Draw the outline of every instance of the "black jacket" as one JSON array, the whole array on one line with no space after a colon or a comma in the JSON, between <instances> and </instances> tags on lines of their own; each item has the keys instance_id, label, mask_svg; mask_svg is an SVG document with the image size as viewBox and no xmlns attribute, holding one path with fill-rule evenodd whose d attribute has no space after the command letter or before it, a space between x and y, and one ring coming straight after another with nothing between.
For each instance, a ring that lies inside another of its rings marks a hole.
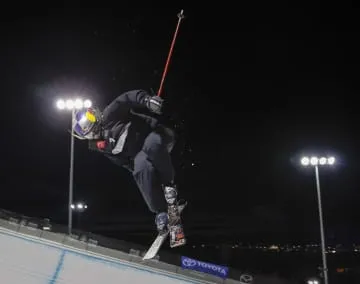
<instances>
[{"instance_id":1,"label":"black jacket","mask_svg":"<svg viewBox=\"0 0 360 284\"><path fill-rule=\"evenodd\" d=\"M129 167L131 168L132 160L137 153L141 150L144 140L150 132L154 130L159 124L157 119L149 115L135 111L140 111L147 110L147 107L145 103L145 98L150 96L150 94L143 90L131 90L120 95L107 106L102 112L101 127L101 140L105 141L106 145L105 149L98 149L97 144L98 140L93 140L89 141L89 148L103 153L111 160L118 165Z\"/></svg>"}]
</instances>

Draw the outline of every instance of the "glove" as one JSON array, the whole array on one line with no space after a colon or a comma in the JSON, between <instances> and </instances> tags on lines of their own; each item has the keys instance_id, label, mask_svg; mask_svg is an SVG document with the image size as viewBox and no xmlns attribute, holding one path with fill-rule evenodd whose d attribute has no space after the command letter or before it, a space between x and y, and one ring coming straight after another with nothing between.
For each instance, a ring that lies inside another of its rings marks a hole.
<instances>
[{"instance_id":1,"label":"glove","mask_svg":"<svg viewBox=\"0 0 360 284\"><path fill-rule=\"evenodd\" d=\"M107 146L107 145L106 141L102 140L89 140L88 146L89 150L94 151L99 151L97 150L104 151Z\"/></svg>"},{"instance_id":2,"label":"glove","mask_svg":"<svg viewBox=\"0 0 360 284\"><path fill-rule=\"evenodd\" d=\"M162 113L161 111L162 109L163 99L158 96L150 96L146 98L145 99L145 103L147 108L151 111L157 114L161 114Z\"/></svg>"},{"instance_id":3,"label":"glove","mask_svg":"<svg viewBox=\"0 0 360 284\"><path fill-rule=\"evenodd\" d=\"M97 148L102 150L105 149L106 145L106 141L102 140L101 141L97 141L96 144Z\"/></svg>"}]
</instances>

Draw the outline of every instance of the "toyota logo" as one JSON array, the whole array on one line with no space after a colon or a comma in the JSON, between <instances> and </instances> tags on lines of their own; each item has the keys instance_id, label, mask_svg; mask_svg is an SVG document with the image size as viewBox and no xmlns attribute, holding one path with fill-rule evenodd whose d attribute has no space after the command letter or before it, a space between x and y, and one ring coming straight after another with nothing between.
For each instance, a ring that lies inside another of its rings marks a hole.
<instances>
[{"instance_id":1,"label":"toyota logo","mask_svg":"<svg viewBox=\"0 0 360 284\"><path fill-rule=\"evenodd\" d=\"M244 274L240 276L240 283L243 284L248 284L252 283L253 279L253 277L252 276L247 274Z\"/></svg>"},{"instance_id":2,"label":"toyota logo","mask_svg":"<svg viewBox=\"0 0 360 284\"><path fill-rule=\"evenodd\" d=\"M196 266L196 261L188 258L184 258L182 262L184 266L190 267L195 266Z\"/></svg>"}]
</instances>

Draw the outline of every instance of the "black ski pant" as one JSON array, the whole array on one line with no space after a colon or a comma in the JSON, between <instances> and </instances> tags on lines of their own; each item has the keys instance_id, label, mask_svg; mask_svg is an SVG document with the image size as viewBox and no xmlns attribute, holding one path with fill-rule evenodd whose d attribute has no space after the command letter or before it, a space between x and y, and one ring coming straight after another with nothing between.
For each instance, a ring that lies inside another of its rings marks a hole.
<instances>
[{"instance_id":1,"label":"black ski pant","mask_svg":"<svg viewBox=\"0 0 360 284\"><path fill-rule=\"evenodd\" d=\"M134 165L133 176L150 211L156 213L167 211L167 205L162 186L173 182L174 178L174 170L171 159L170 153L175 141L175 137L173 131L164 127L160 127L149 134L145 140L142 149L134 158Z\"/></svg>"}]
</instances>

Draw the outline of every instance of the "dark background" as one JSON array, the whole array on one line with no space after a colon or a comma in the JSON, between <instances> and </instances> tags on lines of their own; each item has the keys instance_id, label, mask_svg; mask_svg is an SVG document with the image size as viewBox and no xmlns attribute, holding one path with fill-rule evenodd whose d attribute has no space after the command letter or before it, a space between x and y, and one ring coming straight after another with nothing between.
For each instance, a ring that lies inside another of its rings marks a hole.
<instances>
[{"instance_id":1,"label":"dark background","mask_svg":"<svg viewBox=\"0 0 360 284\"><path fill-rule=\"evenodd\" d=\"M163 95L165 102L163 121L174 127L180 137L173 153L180 195L190 202L184 214L184 224L190 243L281 242L315 242L319 240L318 215L314 171L300 167L299 160L302 154L336 155L337 163L333 168L321 168L320 173L327 241L349 243L359 241L359 194L358 145L359 141L358 112L359 39L357 9L350 3L343 2L342 6L305 4L292 6L286 2L254 5L217 4L200 6L169 4L162 6L139 5L131 7L122 3L90 5L63 2L52 6L36 5L10 10L2 17L0 55L2 113L0 207L36 217L48 217L55 222L67 224L68 176L70 159L70 114L55 109L55 99L77 93L89 98L102 108L123 91L140 88L157 91L177 21L177 14L182 8L186 17L181 24ZM86 142L75 141L75 200L84 200L90 208L82 215L81 228L116 238L148 243L154 234L154 217L148 210L130 175L124 170L113 165L105 158L95 153L88 152Z\"/></svg>"}]
</instances>

